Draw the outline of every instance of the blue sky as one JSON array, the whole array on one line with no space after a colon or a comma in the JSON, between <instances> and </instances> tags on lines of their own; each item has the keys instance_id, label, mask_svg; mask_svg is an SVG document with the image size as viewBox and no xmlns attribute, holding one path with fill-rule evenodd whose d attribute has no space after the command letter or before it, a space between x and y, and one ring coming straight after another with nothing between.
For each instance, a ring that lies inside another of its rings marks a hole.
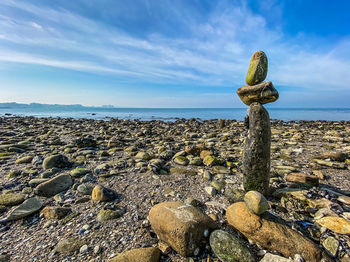
<instances>
[{"instance_id":1,"label":"blue sky","mask_svg":"<svg viewBox=\"0 0 350 262\"><path fill-rule=\"evenodd\" d=\"M109 104L126 107L245 107L235 93L237 88L245 84L245 77L251 55L257 50L264 50L269 60L269 70L267 80L271 80L280 93L280 99L270 106L277 107L350 107L350 20L348 14L350 1L308 0L255 0L207 1L195 0L62 0L58 1L36 0L0 0L0 102L47 103L98 105Z\"/></svg>"}]
</instances>

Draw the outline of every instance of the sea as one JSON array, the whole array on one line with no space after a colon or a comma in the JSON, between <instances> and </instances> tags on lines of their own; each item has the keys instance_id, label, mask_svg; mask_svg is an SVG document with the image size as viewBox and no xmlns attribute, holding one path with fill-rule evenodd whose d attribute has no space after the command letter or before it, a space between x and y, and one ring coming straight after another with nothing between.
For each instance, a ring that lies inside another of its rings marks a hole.
<instances>
[{"instance_id":1,"label":"sea","mask_svg":"<svg viewBox=\"0 0 350 262\"><path fill-rule=\"evenodd\" d=\"M43 108L0 108L0 116L4 116L8 117L15 116L53 117L56 118L81 118L101 120L107 120L112 118L125 119L138 119L144 121L154 120L173 121L183 118L185 119L196 118L203 120L218 119L243 120L247 113L247 108L111 108L91 107L69 108ZM350 108L267 108L271 119L289 121L293 120L297 121L301 120L305 120L350 121Z\"/></svg>"}]
</instances>

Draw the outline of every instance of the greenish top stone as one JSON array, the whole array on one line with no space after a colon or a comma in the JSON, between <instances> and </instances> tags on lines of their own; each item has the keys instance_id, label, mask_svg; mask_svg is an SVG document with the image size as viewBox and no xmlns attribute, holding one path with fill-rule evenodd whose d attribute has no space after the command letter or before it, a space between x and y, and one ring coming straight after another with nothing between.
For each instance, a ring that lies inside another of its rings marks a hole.
<instances>
[{"instance_id":1,"label":"greenish top stone","mask_svg":"<svg viewBox=\"0 0 350 262\"><path fill-rule=\"evenodd\" d=\"M258 51L253 54L253 55L251 59L246 78L246 83L251 86L259 83L265 80L265 79L267 75L268 67L268 63L266 54L262 51Z\"/></svg>"}]
</instances>

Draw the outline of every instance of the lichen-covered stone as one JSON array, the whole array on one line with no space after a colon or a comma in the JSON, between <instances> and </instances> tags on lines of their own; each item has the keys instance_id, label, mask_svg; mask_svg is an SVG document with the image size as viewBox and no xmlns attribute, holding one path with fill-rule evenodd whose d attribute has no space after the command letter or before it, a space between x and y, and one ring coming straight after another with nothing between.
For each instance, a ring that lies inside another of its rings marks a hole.
<instances>
[{"instance_id":1,"label":"lichen-covered stone","mask_svg":"<svg viewBox=\"0 0 350 262\"><path fill-rule=\"evenodd\" d=\"M48 169L56 167L57 168L61 168L70 167L71 165L71 164L66 156L60 154L56 154L48 157L44 159L43 164L43 169Z\"/></svg>"},{"instance_id":2,"label":"lichen-covered stone","mask_svg":"<svg viewBox=\"0 0 350 262\"><path fill-rule=\"evenodd\" d=\"M237 91L237 93L242 102L249 106L250 105L255 102L257 102L261 104L265 104L270 103L275 101L279 98L279 94L278 92L274 87L271 81L268 81L252 86L244 86L240 87Z\"/></svg>"},{"instance_id":3,"label":"lichen-covered stone","mask_svg":"<svg viewBox=\"0 0 350 262\"><path fill-rule=\"evenodd\" d=\"M71 176L67 174L61 174L47 181L40 184L36 187L34 191L36 195L42 196L49 197L53 196L59 193L68 189L73 183Z\"/></svg>"},{"instance_id":4,"label":"lichen-covered stone","mask_svg":"<svg viewBox=\"0 0 350 262\"><path fill-rule=\"evenodd\" d=\"M9 206L13 206L21 204L24 200L25 196L24 194L8 193L6 194L0 194L0 205Z\"/></svg>"},{"instance_id":5,"label":"lichen-covered stone","mask_svg":"<svg viewBox=\"0 0 350 262\"><path fill-rule=\"evenodd\" d=\"M105 209L101 209L98 214L97 217L97 221L102 222L104 222L110 220L116 219L120 217L125 213L125 209L121 207L114 207L110 209L109 208Z\"/></svg>"},{"instance_id":6,"label":"lichen-covered stone","mask_svg":"<svg viewBox=\"0 0 350 262\"><path fill-rule=\"evenodd\" d=\"M250 61L250 62L246 78L246 83L249 85L255 85L265 80L266 76L267 76L268 66L268 62L266 54L262 51L258 51L253 54L253 55Z\"/></svg>"},{"instance_id":7,"label":"lichen-covered stone","mask_svg":"<svg viewBox=\"0 0 350 262\"><path fill-rule=\"evenodd\" d=\"M247 246L239 239L233 235L221 230L216 230L211 233L210 238L210 245L213 251L218 257L221 261L230 262L252 262L256 261L253 254Z\"/></svg>"},{"instance_id":8,"label":"lichen-covered stone","mask_svg":"<svg viewBox=\"0 0 350 262\"><path fill-rule=\"evenodd\" d=\"M243 184L246 191L254 190L264 194L268 193L270 173L270 155L271 135L269 114L265 108L260 103L252 103L248 111L249 117L249 130L245 141L243 155L243 163L242 167L243 175Z\"/></svg>"}]
</instances>

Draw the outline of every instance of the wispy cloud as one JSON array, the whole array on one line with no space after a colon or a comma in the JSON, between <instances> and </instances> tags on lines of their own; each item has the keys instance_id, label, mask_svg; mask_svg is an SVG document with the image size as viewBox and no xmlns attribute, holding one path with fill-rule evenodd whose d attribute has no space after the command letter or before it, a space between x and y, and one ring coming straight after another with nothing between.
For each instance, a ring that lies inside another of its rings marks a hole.
<instances>
[{"instance_id":1,"label":"wispy cloud","mask_svg":"<svg viewBox=\"0 0 350 262\"><path fill-rule=\"evenodd\" d=\"M181 6L165 1L160 1L159 5L165 18L162 22L182 28L186 26L186 32L177 34L149 29L142 35L129 32L120 25L92 19L82 13L75 12L67 6L63 6L53 8L38 2L1 0L0 8L0 62L4 63L40 65L99 74L106 74L136 83L141 82L166 84L201 85L223 87L243 85L250 57L253 52L260 49L266 51L270 60L269 76L276 84L296 88L312 89L316 88L324 90L331 89L344 90L350 81L349 69L350 65L349 51L345 48L350 46L350 40L346 39L329 47L325 50L311 49L304 45L302 39L291 39L286 37L279 27L269 28L265 18L251 10L245 1L237 1L233 4L225 0L213 5L211 11L204 14L195 14L195 8L190 9L192 13L188 14L186 6ZM148 16L154 14L155 3L143 1ZM260 8L274 8L277 12L282 6L276 5L272 0ZM185 0L182 5L192 5Z\"/></svg>"}]
</instances>

